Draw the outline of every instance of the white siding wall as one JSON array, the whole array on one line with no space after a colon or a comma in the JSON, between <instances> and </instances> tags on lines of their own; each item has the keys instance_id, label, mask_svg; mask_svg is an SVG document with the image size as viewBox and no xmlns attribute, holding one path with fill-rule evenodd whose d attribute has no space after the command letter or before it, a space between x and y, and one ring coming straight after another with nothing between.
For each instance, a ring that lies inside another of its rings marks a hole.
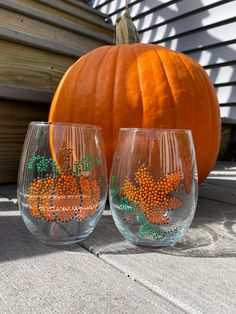
<instances>
[{"instance_id":1,"label":"white siding wall","mask_svg":"<svg viewBox=\"0 0 236 314\"><path fill-rule=\"evenodd\" d=\"M156 43L168 47L172 49L181 51L189 55L205 67L215 86L221 107L221 116L223 117L236 119L236 0L129 0L130 13L139 32L142 42L147 43ZM90 2L93 6L109 16L114 25L116 18L124 12L125 4L125 0L95 0Z\"/></svg>"}]
</instances>

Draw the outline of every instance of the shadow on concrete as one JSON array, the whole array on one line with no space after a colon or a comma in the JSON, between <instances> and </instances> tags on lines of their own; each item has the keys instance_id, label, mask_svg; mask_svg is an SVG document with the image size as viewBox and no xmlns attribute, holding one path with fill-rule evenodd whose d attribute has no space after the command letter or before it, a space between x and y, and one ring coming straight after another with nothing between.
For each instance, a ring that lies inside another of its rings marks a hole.
<instances>
[{"instance_id":1,"label":"shadow on concrete","mask_svg":"<svg viewBox=\"0 0 236 314\"><path fill-rule=\"evenodd\" d=\"M65 251L87 252L77 244L65 246L50 246L43 243L33 237L26 227L20 215L18 208L18 206L9 200L9 201L0 202L0 263L13 260L27 258L31 258L36 256L49 254L64 250ZM12 192L14 192L14 188L12 188Z\"/></svg>"},{"instance_id":2,"label":"shadow on concrete","mask_svg":"<svg viewBox=\"0 0 236 314\"><path fill-rule=\"evenodd\" d=\"M135 246L124 239L117 229L109 212L104 216L102 218L97 227L90 237L89 237L81 244L96 255L100 256L104 254L128 254L159 253L179 256L192 257L213 257L236 257L236 215L235 206L228 204L200 198L198 203L198 207L192 224L189 230L181 240L177 242L175 246L167 248L151 248ZM230 184L229 179L227 184Z\"/></svg>"}]
</instances>

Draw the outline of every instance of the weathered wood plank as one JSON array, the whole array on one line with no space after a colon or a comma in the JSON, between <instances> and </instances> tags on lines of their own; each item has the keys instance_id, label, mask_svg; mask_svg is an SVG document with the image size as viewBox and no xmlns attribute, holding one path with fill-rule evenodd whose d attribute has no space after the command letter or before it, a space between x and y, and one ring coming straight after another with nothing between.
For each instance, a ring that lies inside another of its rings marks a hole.
<instances>
[{"instance_id":1,"label":"weathered wood plank","mask_svg":"<svg viewBox=\"0 0 236 314\"><path fill-rule=\"evenodd\" d=\"M27 46L37 48L44 51L54 52L56 54L61 54L61 55L73 58L77 58L81 56L87 52L87 51L80 49L69 47L53 42L26 34L19 32L4 27L0 27L0 39L10 42L13 42L21 44L25 46Z\"/></svg>"},{"instance_id":2,"label":"weathered wood plank","mask_svg":"<svg viewBox=\"0 0 236 314\"><path fill-rule=\"evenodd\" d=\"M80 1L74 0L57 0L60 1L66 2L72 4L76 7L80 9L84 10L96 16L100 16L104 21L107 17L108 16L99 11L84 3Z\"/></svg>"},{"instance_id":3,"label":"weathered wood plank","mask_svg":"<svg viewBox=\"0 0 236 314\"><path fill-rule=\"evenodd\" d=\"M0 100L0 148L1 146L0 155L0 183L12 182L16 182L17 175L21 151L25 136L28 124L31 121L47 121L48 113L49 109L49 105L45 105L34 103L25 103L13 101Z\"/></svg>"},{"instance_id":4,"label":"weathered wood plank","mask_svg":"<svg viewBox=\"0 0 236 314\"><path fill-rule=\"evenodd\" d=\"M106 313L136 313L140 314L144 311L148 313L184 313L170 302L153 293L138 283L132 280L106 263L78 245L69 246L61 248L46 245L34 239L29 233L24 225L15 205L5 202L2 212L0 206L0 261L1 265L0 278L0 301L0 313Z\"/></svg>"},{"instance_id":5,"label":"weathered wood plank","mask_svg":"<svg viewBox=\"0 0 236 314\"><path fill-rule=\"evenodd\" d=\"M46 23L23 15L3 9L0 12L0 28L7 28L14 31L23 33L36 38L34 39L42 39L50 42L52 46L55 45L55 48L60 45L70 48L67 50L72 50L75 48L83 54L83 53L95 48L101 46L101 42L97 39L92 39L83 34L72 32L63 28Z\"/></svg>"},{"instance_id":6,"label":"weathered wood plank","mask_svg":"<svg viewBox=\"0 0 236 314\"><path fill-rule=\"evenodd\" d=\"M60 79L66 70L75 60L75 59L70 58L50 52L44 51L19 44L0 40L0 84L7 85L15 85L23 87L33 88L50 91L54 91L58 84Z\"/></svg>"},{"instance_id":7,"label":"weathered wood plank","mask_svg":"<svg viewBox=\"0 0 236 314\"><path fill-rule=\"evenodd\" d=\"M92 24L84 19L59 10L56 8L51 7L46 4L40 3L39 1L29 0L0 0L0 3L4 4L4 7L7 8L11 7L13 11L14 10L28 12L28 14L33 14L39 18L50 16L53 24L58 19L62 19L66 22L72 22L77 25L79 29L79 24L80 26L86 28L89 34L91 31L96 32L99 38L99 34L105 34L110 35L111 31L113 30L112 26L103 22L101 26Z\"/></svg>"},{"instance_id":8,"label":"weathered wood plank","mask_svg":"<svg viewBox=\"0 0 236 314\"><path fill-rule=\"evenodd\" d=\"M0 114L1 123L0 128L0 182L11 182L16 180L19 158L28 122L35 120L47 120L48 112L48 105L61 78L70 65L87 52L105 43L111 43L111 32L113 28L105 23L101 14L95 14L95 10L82 10L83 5L78 9L74 4L58 2L60 8L48 6L48 2L27 0L0 0ZM12 116L4 117L7 102L7 110ZM72 6L78 14L71 14ZM3 100L15 100L18 102L4 101ZM25 107L19 100L26 102ZM41 108L41 104L48 104Z\"/></svg>"},{"instance_id":9,"label":"weathered wood plank","mask_svg":"<svg viewBox=\"0 0 236 314\"><path fill-rule=\"evenodd\" d=\"M52 99L53 93L49 91L42 90L25 87L21 87L12 85L8 85L0 84L0 99L12 100L23 101L41 103L50 103Z\"/></svg>"},{"instance_id":10,"label":"weathered wood plank","mask_svg":"<svg viewBox=\"0 0 236 314\"><path fill-rule=\"evenodd\" d=\"M82 21L82 23L85 22L92 25L99 26L103 28L106 28L111 30L111 25L108 24L108 25L104 23L104 20L97 16L96 17L93 15L89 14L86 10L82 10L81 7L79 10L73 5L65 1L57 0L49 0L51 1L43 0L39 0L37 1L61 12L64 12L70 15L70 16L74 16Z\"/></svg>"}]
</instances>

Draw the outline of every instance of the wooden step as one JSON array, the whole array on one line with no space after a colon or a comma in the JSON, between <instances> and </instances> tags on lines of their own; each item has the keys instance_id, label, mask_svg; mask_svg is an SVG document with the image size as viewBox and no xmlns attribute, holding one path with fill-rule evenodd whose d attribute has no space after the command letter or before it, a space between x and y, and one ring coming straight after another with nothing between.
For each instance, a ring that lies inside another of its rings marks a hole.
<instances>
[{"instance_id":1,"label":"wooden step","mask_svg":"<svg viewBox=\"0 0 236 314\"><path fill-rule=\"evenodd\" d=\"M84 3L80 1L76 0L62 0L60 1L66 2L72 5L74 5L74 7L76 7L82 10L87 12L92 15L99 16L105 20L107 19L107 15L99 11Z\"/></svg>"},{"instance_id":2,"label":"wooden step","mask_svg":"<svg viewBox=\"0 0 236 314\"><path fill-rule=\"evenodd\" d=\"M0 83L0 99L4 100L17 101L21 101L27 103L29 102L33 104L34 103L50 104L51 101L53 96L53 92L49 90L41 89L38 88L20 87L16 85L8 84L4 83Z\"/></svg>"},{"instance_id":3,"label":"wooden step","mask_svg":"<svg viewBox=\"0 0 236 314\"><path fill-rule=\"evenodd\" d=\"M85 34L89 36L105 38L105 40L111 41L113 36L114 28L110 25L104 22L99 20L99 24L93 24L96 22L96 18L91 19L90 17L88 20L86 14L80 14L84 18L79 18L63 12L54 8L48 6L32 0L0 0L0 8L15 12L23 16L27 16L46 23L54 25L58 25L62 27L67 28L71 31L76 30L74 31L80 30ZM106 34L108 36L102 36Z\"/></svg>"},{"instance_id":4,"label":"wooden step","mask_svg":"<svg viewBox=\"0 0 236 314\"><path fill-rule=\"evenodd\" d=\"M16 181L20 155L28 123L35 120L47 121L51 100L61 78L68 68L80 57L91 50L102 45L112 44L113 27L105 22L105 16L90 8L86 5L72 0L55 0L51 1L37 0L0 0L0 183L12 182Z\"/></svg>"},{"instance_id":5,"label":"wooden step","mask_svg":"<svg viewBox=\"0 0 236 314\"><path fill-rule=\"evenodd\" d=\"M43 105L39 103L28 103L16 101L2 100L0 99L0 168L0 183L12 182L16 182L19 163L20 156L27 127L30 121L43 121L47 120L47 116L49 108L47 104Z\"/></svg>"},{"instance_id":6,"label":"wooden step","mask_svg":"<svg viewBox=\"0 0 236 314\"><path fill-rule=\"evenodd\" d=\"M51 52L11 42L0 40L0 183L11 182L16 182L20 155L28 123L35 120L42 121L47 121L50 103L54 92L61 77L67 69L76 59Z\"/></svg>"},{"instance_id":7,"label":"wooden step","mask_svg":"<svg viewBox=\"0 0 236 314\"><path fill-rule=\"evenodd\" d=\"M15 85L20 87L40 89L46 90L54 92L58 84L60 79L67 69L76 59L75 59L51 52L42 50L17 43L0 40L0 84Z\"/></svg>"},{"instance_id":8,"label":"wooden step","mask_svg":"<svg viewBox=\"0 0 236 314\"><path fill-rule=\"evenodd\" d=\"M78 25L70 22L65 22L62 20L56 19L55 23L52 23L52 20L50 16L44 16L44 19L38 19L39 15L35 15L35 12L32 12L31 17L27 16L24 12L20 13L20 12L17 13L10 10L2 9L0 12L0 28L12 30L16 32L22 33L57 44L61 44L70 47L76 48L84 51L85 53L91 50L104 44L110 44L112 39L108 35L100 34L94 31L90 30L83 26Z\"/></svg>"},{"instance_id":9,"label":"wooden step","mask_svg":"<svg viewBox=\"0 0 236 314\"><path fill-rule=\"evenodd\" d=\"M0 4L6 8L10 6L14 10L18 10L19 7L25 7L29 9L33 9L37 11L42 13L49 14L51 17L63 19L63 20L72 22L81 26L87 27L88 29L96 31L96 32L105 34L112 35L113 31L113 27L109 24L104 22L104 18L101 18L100 15L96 16L92 16L87 12L75 7L72 8L71 5L63 1L57 0L36 0L38 1L32 0L0 0Z\"/></svg>"},{"instance_id":10,"label":"wooden step","mask_svg":"<svg viewBox=\"0 0 236 314\"><path fill-rule=\"evenodd\" d=\"M53 3L59 4L59 6L57 6L57 9L66 11L71 12L69 11L73 10L73 14L75 12L80 13L85 13L87 17L88 16L93 17L101 20L102 21L106 20L107 19L107 15L93 8L85 3L81 1L75 0L52 0L56 2ZM49 5L54 7L54 4L52 3L54 2L44 0L45 4ZM70 14L74 15L71 13L70 13Z\"/></svg>"}]
</instances>

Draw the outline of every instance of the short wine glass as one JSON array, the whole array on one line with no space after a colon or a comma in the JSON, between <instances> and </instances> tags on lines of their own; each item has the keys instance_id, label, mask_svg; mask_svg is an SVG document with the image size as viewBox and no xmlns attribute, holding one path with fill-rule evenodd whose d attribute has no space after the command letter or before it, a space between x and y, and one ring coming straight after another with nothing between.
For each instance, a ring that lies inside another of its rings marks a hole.
<instances>
[{"instance_id":1,"label":"short wine glass","mask_svg":"<svg viewBox=\"0 0 236 314\"><path fill-rule=\"evenodd\" d=\"M106 166L100 127L88 125L63 123L31 122L28 128L22 153L18 177L18 201L20 210L24 221L27 227L34 236L47 243L52 244L67 244L81 241L85 238L93 231L101 216L106 203L107 191Z\"/></svg>"},{"instance_id":2,"label":"short wine glass","mask_svg":"<svg viewBox=\"0 0 236 314\"><path fill-rule=\"evenodd\" d=\"M120 130L117 146L115 151L110 179L110 187L109 196L111 209L114 221L118 229L125 238L134 243L140 245L157 247L174 245L185 233L188 229L193 219L197 204L198 186L197 173L194 148L191 131L187 130L169 129L149 129L127 128Z\"/></svg>"}]
</instances>

